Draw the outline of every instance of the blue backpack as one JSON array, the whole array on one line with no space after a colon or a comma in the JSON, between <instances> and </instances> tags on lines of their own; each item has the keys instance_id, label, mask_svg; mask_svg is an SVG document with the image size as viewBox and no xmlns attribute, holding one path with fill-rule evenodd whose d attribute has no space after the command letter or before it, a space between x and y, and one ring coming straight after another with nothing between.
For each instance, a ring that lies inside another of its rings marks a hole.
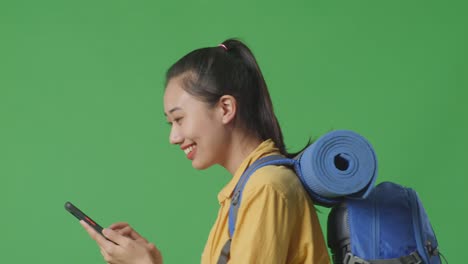
<instances>
[{"instance_id":1,"label":"blue backpack","mask_svg":"<svg viewBox=\"0 0 468 264\"><path fill-rule=\"evenodd\" d=\"M377 162L375 153L369 142L362 136L352 131L346 130L337 130L328 133L320 138L296 157L291 159L280 155L267 156L256 161L248 167L241 177L235 188L231 202L228 224L229 228L229 238L224 245L221 252L217 264L226 264L230 257L230 251L231 241L235 231L237 215L242 199L243 190L251 175L259 168L270 165L281 165L290 167L295 171L304 188L315 203L323 206L330 207L340 203L346 197L357 199L367 197L373 187L377 173Z\"/></svg>"},{"instance_id":2,"label":"blue backpack","mask_svg":"<svg viewBox=\"0 0 468 264\"><path fill-rule=\"evenodd\" d=\"M382 182L374 188L366 199L348 199L333 208L328 217L328 245L332 253L334 264L441 264L438 244L435 234L422 204L414 190L391 182Z\"/></svg>"}]
</instances>

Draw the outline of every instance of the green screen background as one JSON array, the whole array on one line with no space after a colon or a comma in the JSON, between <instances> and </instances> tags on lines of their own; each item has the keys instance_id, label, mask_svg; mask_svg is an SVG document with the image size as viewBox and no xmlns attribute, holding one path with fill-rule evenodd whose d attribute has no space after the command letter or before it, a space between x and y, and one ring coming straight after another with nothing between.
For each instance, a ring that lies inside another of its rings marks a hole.
<instances>
[{"instance_id":1,"label":"green screen background","mask_svg":"<svg viewBox=\"0 0 468 264\"><path fill-rule=\"evenodd\" d=\"M462 263L467 235L467 187L466 172L468 139L467 108L468 60L468 4L463 1L217 1L64 1L16 1L0 2L0 225L1 229L0 252L3 263L103 263L99 250L74 218L63 209L65 201L72 201L105 227L115 221L127 221L162 250L166 263L198 263L210 228L217 214L217 193L231 178L224 169L217 167L202 171L194 170L179 148L168 143L169 129L163 115L162 97L165 71L176 60L195 48L215 45L230 37L239 37L252 48L264 73L290 151L299 150L310 137L317 138L332 129L351 129L365 136L374 145L379 161L379 181L394 181L417 190L429 215L442 251L451 263ZM320 207L320 218L325 233L328 210Z\"/></svg>"}]
</instances>

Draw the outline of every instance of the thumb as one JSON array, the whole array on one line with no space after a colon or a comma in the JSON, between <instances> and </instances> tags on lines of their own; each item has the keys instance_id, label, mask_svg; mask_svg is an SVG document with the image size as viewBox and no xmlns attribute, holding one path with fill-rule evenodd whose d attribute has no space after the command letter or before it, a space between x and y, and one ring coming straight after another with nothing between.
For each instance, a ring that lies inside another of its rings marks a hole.
<instances>
[{"instance_id":1,"label":"thumb","mask_svg":"<svg viewBox=\"0 0 468 264\"><path fill-rule=\"evenodd\" d=\"M103 235L108 239L119 245L122 245L128 238L119 234L119 233L111 229L107 228L106 228L102 230Z\"/></svg>"}]
</instances>

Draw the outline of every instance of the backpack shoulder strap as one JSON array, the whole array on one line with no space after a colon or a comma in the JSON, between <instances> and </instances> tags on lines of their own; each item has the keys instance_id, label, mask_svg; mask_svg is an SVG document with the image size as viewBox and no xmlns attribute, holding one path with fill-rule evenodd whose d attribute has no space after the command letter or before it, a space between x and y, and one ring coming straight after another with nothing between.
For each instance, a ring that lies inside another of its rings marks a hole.
<instances>
[{"instance_id":1,"label":"backpack shoulder strap","mask_svg":"<svg viewBox=\"0 0 468 264\"><path fill-rule=\"evenodd\" d=\"M229 258L231 242L235 229L237 218L238 210L240 206L243 190L248 180L253 173L260 168L265 166L272 165L294 165L296 161L292 159L285 158L284 156L278 155L270 155L272 156L267 156L256 161L251 165L247 169L242 175L234 190L234 193L230 204L228 224L229 230L229 240L225 244L222 249L220 256L217 263L220 264L226 264Z\"/></svg>"},{"instance_id":2,"label":"backpack shoulder strap","mask_svg":"<svg viewBox=\"0 0 468 264\"><path fill-rule=\"evenodd\" d=\"M231 204L229 212L229 235L232 239L233 234L234 234L237 217L238 210L240 206L243 192L245 186L250 177L254 172L262 167L270 165L292 165L294 161L291 160L279 155L271 155L273 156L268 156L260 159L256 161L244 172L234 190L233 196L231 200Z\"/></svg>"}]
</instances>

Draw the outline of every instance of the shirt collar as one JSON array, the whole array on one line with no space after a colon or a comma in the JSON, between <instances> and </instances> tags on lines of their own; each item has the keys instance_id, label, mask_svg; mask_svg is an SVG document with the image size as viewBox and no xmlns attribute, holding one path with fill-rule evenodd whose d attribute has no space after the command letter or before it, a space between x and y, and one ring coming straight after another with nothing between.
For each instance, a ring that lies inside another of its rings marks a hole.
<instances>
[{"instance_id":1,"label":"shirt collar","mask_svg":"<svg viewBox=\"0 0 468 264\"><path fill-rule=\"evenodd\" d=\"M240 178L246 169L254 162L262 157L267 156L274 154L279 154L279 150L271 139L266 139L268 140L263 141L260 145L245 158L234 174L230 182L219 192L218 196L218 200L220 204L224 202L227 198L231 197L234 190Z\"/></svg>"}]
</instances>

